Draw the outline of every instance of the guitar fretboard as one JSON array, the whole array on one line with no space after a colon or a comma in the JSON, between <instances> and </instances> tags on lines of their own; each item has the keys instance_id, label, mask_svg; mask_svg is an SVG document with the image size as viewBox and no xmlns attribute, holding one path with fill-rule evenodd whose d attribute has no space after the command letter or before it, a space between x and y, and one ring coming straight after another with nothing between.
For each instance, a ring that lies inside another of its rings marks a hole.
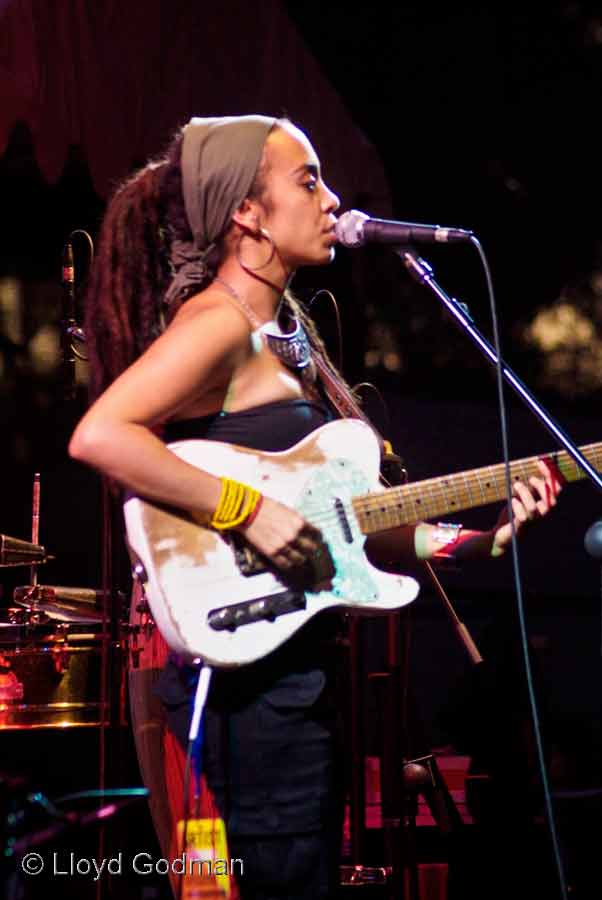
<instances>
[{"instance_id":1,"label":"guitar fretboard","mask_svg":"<svg viewBox=\"0 0 602 900\"><path fill-rule=\"evenodd\" d=\"M425 480L377 493L354 497L353 506L361 529L364 534L369 534L390 528L436 518L440 516L492 503L504 499L506 495L505 468L502 463L490 466ZM574 482L586 476L565 450L542 456L536 456L511 462L510 467L512 481L520 480L526 483L531 476L541 475L537 462L541 457L554 464L565 482ZM602 469L602 443L596 443L580 448L583 454L598 472Z\"/></svg>"}]
</instances>

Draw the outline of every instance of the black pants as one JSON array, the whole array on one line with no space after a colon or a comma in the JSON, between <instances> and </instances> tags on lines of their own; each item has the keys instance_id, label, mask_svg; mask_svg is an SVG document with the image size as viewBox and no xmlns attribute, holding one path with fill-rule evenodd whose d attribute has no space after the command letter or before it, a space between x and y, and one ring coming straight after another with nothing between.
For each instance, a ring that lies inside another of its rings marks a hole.
<instances>
[{"instance_id":1,"label":"black pants","mask_svg":"<svg viewBox=\"0 0 602 900\"><path fill-rule=\"evenodd\" d=\"M334 900L338 887L338 831L335 827L330 838L322 833L303 835L292 835L264 837L231 837L230 842L230 851L233 858L242 860L243 875L238 880L242 900Z\"/></svg>"},{"instance_id":2,"label":"black pants","mask_svg":"<svg viewBox=\"0 0 602 900\"><path fill-rule=\"evenodd\" d=\"M203 769L227 828L230 857L242 860L242 878L237 878L243 900L331 900L337 893L344 787L340 717L337 712L336 687L340 661L332 645L310 639L316 625L264 660L234 672L214 671L205 715ZM185 746L191 707L187 701L194 689L189 673L172 664L166 669L160 694L166 706L168 727Z\"/></svg>"}]
</instances>

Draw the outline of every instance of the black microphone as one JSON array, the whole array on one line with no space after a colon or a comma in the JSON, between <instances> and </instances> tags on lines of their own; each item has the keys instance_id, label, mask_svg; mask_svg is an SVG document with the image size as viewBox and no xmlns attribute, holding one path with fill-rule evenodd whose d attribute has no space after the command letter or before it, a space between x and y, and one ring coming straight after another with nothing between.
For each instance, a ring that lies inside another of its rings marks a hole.
<instances>
[{"instance_id":1,"label":"black microphone","mask_svg":"<svg viewBox=\"0 0 602 900\"><path fill-rule=\"evenodd\" d=\"M444 243L468 241L474 236L472 231L435 225L396 221L372 218L357 210L350 210L342 215L336 223L335 232L338 242L347 247L357 247L369 243L381 243L401 246L413 243Z\"/></svg>"},{"instance_id":2,"label":"black microphone","mask_svg":"<svg viewBox=\"0 0 602 900\"><path fill-rule=\"evenodd\" d=\"M76 357L73 348L71 330L77 326L75 318L75 272L73 250L72 244L69 240L63 248L62 265L62 276L63 294L61 332L62 364L62 376L65 393L67 397L74 398L76 393Z\"/></svg>"},{"instance_id":3,"label":"black microphone","mask_svg":"<svg viewBox=\"0 0 602 900\"><path fill-rule=\"evenodd\" d=\"M73 249L71 242L69 240L63 248L62 267L62 284L68 292L70 297L72 297L75 283L75 275ZM68 312L71 314L71 310Z\"/></svg>"}]
</instances>

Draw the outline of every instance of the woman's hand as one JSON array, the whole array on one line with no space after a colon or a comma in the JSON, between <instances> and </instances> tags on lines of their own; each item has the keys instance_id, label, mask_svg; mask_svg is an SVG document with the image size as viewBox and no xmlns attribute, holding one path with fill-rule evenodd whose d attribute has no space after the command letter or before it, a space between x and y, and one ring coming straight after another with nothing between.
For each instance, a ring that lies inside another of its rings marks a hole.
<instances>
[{"instance_id":1,"label":"woman's hand","mask_svg":"<svg viewBox=\"0 0 602 900\"><path fill-rule=\"evenodd\" d=\"M557 498L562 488L562 480L556 468L544 460L539 460L537 465L541 473L541 477L531 476L528 486L520 481L515 481L512 486L513 494L512 503L514 527L517 533L529 523L548 514L557 502ZM507 508L504 507L495 526L490 533L492 540L490 554L495 557L502 555L511 543L512 527L508 519Z\"/></svg>"},{"instance_id":2,"label":"woman's hand","mask_svg":"<svg viewBox=\"0 0 602 900\"><path fill-rule=\"evenodd\" d=\"M307 580L322 581L325 574L321 560L330 560L330 556L320 531L304 519L294 510L270 498L264 496L258 513L249 526L241 525L240 530L248 541L268 559L274 566L285 574L302 577L304 571L307 575Z\"/></svg>"},{"instance_id":3,"label":"woman's hand","mask_svg":"<svg viewBox=\"0 0 602 900\"><path fill-rule=\"evenodd\" d=\"M504 555L511 541L512 527L507 514L507 506L503 507L495 527L488 531L474 531L462 528L455 539L451 535L449 543L440 543L438 535L442 527L422 523L415 527L414 545L417 558L438 560L451 559L460 562L471 559L479 559ZM556 504L558 495L562 489L562 479L555 466L543 460L539 460L537 465L541 473L540 477L531 477L528 484L516 480L512 486L513 495L512 502L514 527L517 533L531 522L548 514Z\"/></svg>"}]
</instances>

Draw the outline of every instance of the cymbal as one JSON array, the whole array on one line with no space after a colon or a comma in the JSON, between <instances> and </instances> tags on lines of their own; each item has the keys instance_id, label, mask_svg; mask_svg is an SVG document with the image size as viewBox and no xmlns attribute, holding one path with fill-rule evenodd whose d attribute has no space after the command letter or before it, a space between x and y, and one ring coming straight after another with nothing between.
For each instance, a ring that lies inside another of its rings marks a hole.
<instances>
[{"instance_id":1,"label":"cymbal","mask_svg":"<svg viewBox=\"0 0 602 900\"><path fill-rule=\"evenodd\" d=\"M40 545L6 535L0 533L0 567L4 567L24 565L29 565L46 562L49 558L44 547Z\"/></svg>"},{"instance_id":2,"label":"cymbal","mask_svg":"<svg viewBox=\"0 0 602 900\"><path fill-rule=\"evenodd\" d=\"M43 612L50 618L62 621L84 623L98 623L102 621L102 591L87 588L64 586L27 585L15 588L13 595L14 601L21 606Z\"/></svg>"}]
</instances>

